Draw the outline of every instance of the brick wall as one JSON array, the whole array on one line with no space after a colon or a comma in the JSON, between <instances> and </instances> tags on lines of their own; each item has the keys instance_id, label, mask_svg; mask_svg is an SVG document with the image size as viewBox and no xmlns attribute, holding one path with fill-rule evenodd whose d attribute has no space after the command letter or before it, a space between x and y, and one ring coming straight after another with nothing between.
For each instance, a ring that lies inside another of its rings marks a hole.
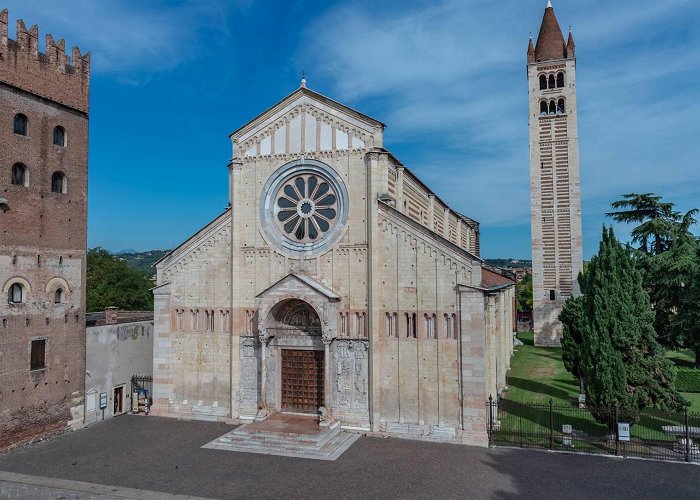
<instances>
[{"instance_id":1,"label":"brick wall","mask_svg":"<svg viewBox=\"0 0 700 500\"><path fill-rule=\"evenodd\" d=\"M58 45L47 35L47 54L38 53L38 30L35 26L28 30L20 20L17 24L17 41L7 39L7 10L0 11L0 174L0 194L6 209L0 213L0 352L0 449L48 433L82 423L85 361L85 278L87 188L89 58L74 48L72 65L63 52L62 41ZM45 368L31 371L30 358L32 340L46 340ZM22 185L11 184L12 166L16 163L24 164L26 179ZM22 303L9 303L8 292L13 282L23 283ZM14 134L13 118L19 113L27 117L27 135ZM52 175L59 171L66 177L65 192L52 192ZM65 145L55 145L53 139L55 126L64 127L66 135ZM56 292L59 288L63 291L57 304Z\"/></svg>"}]
</instances>

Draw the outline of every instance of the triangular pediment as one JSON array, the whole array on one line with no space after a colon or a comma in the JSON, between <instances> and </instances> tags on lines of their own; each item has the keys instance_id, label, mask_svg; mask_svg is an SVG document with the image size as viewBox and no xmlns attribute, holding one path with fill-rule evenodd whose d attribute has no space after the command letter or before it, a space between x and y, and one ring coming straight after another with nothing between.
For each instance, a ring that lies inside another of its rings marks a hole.
<instances>
[{"instance_id":1,"label":"triangular pediment","mask_svg":"<svg viewBox=\"0 0 700 500\"><path fill-rule=\"evenodd\" d=\"M265 289L255 297L259 299L264 298L271 294L277 294L287 292L295 294L308 293L312 293L320 295L331 301L337 301L342 298L328 287L309 277L301 274L291 273Z\"/></svg>"},{"instance_id":2,"label":"triangular pediment","mask_svg":"<svg viewBox=\"0 0 700 500\"><path fill-rule=\"evenodd\" d=\"M324 151L365 149L382 146L382 136L384 124L362 113L306 88L301 87L230 135L235 147L234 157L243 157L320 152Z\"/></svg>"}]
</instances>

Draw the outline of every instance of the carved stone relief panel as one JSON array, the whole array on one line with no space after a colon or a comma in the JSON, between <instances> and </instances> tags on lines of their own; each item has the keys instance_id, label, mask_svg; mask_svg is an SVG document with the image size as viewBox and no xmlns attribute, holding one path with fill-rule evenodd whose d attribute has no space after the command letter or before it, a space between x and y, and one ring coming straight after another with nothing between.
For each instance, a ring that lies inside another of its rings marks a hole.
<instances>
[{"instance_id":1,"label":"carved stone relief panel","mask_svg":"<svg viewBox=\"0 0 700 500\"><path fill-rule=\"evenodd\" d=\"M260 374L260 353L259 344L256 337L241 337L240 354L240 401L243 406L257 406L260 394L260 386L259 382Z\"/></svg>"},{"instance_id":2,"label":"carved stone relief panel","mask_svg":"<svg viewBox=\"0 0 700 500\"><path fill-rule=\"evenodd\" d=\"M369 382L368 371L368 353L369 343L365 340L336 340L332 345L332 367L331 371L332 383L331 397L334 402L333 410L342 414L361 414L367 417L368 407L368 386Z\"/></svg>"}]
</instances>

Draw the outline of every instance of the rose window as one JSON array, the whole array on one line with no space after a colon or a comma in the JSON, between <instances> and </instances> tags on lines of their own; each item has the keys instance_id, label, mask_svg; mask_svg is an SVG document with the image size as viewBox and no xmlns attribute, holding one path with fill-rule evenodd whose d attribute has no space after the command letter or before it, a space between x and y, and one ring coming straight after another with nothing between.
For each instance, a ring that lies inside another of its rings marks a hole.
<instances>
[{"instance_id":1,"label":"rose window","mask_svg":"<svg viewBox=\"0 0 700 500\"><path fill-rule=\"evenodd\" d=\"M287 180L280 188L277 194L275 204L276 217L280 228L286 236L300 242L313 242L330 230L337 216L338 210L338 197L332 186L321 177L315 174L301 174Z\"/></svg>"}]
</instances>

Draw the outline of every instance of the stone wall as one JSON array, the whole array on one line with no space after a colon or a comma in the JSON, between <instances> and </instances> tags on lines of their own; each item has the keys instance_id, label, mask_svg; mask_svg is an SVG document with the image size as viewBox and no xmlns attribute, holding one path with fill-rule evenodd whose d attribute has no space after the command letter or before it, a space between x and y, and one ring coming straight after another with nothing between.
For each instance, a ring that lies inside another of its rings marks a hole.
<instances>
[{"instance_id":1,"label":"stone wall","mask_svg":"<svg viewBox=\"0 0 700 500\"><path fill-rule=\"evenodd\" d=\"M85 423L89 424L99 420L113 417L113 388L123 385L125 398L124 403L125 412L131 409L131 378L135 375L152 375L153 353L153 321L139 321L126 323L112 324L90 327L86 328L86 359L85 390L86 396ZM100 393L107 393L108 398L107 407L103 413L99 406L99 397Z\"/></svg>"}]
</instances>

